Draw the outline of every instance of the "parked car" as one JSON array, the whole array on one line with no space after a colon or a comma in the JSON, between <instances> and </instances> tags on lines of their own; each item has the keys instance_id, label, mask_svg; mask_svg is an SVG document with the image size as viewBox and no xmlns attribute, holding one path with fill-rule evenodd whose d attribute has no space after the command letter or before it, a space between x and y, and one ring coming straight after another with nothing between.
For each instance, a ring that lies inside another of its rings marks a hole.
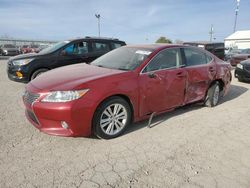
<instances>
[{"instance_id":1,"label":"parked car","mask_svg":"<svg viewBox=\"0 0 250 188\"><path fill-rule=\"evenodd\" d=\"M241 50L239 49L231 49L233 48L229 49L225 55L225 61L229 61L229 63L232 57L233 56L237 54L240 54L241 52Z\"/></svg>"},{"instance_id":2,"label":"parked car","mask_svg":"<svg viewBox=\"0 0 250 188\"><path fill-rule=\"evenodd\" d=\"M235 77L238 78L239 81L242 82L246 81L249 82L250 80L250 59L249 59L242 61L236 65L235 72Z\"/></svg>"},{"instance_id":3,"label":"parked car","mask_svg":"<svg viewBox=\"0 0 250 188\"><path fill-rule=\"evenodd\" d=\"M242 61L246 60L246 59L250 58L250 47L249 49L245 49L241 50L240 54L233 55L231 58L230 62L232 66L236 66L238 64Z\"/></svg>"},{"instance_id":4,"label":"parked car","mask_svg":"<svg viewBox=\"0 0 250 188\"><path fill-rule=\"evenodd\" d=\"M1 50L0 51L1 55L8 56L6 55L11 56L17 55L19 54L19 50L15 45L9 44L4 44L1 46L0 47Z\"/></svg>"},{"instance_id":5,"label":"parked car","mask_svg":"<svg viewBox=\"0 0 250 188\"><path fill-rule=\"evenodd\" d=\"M7 70L9 79L19 82L28 82L36 77L42 73L55 68L63 66L68 65L85 62L85 63L89 63L106 53L118 47L125 45L125 42L116 39L100 38L96 38L86 37L86 38L64 41L57 43L54 45L43 50L36 54L35 53L29 54L20 55L9 59L8 64Z\"/></svg>"},{"instance_id":6,"label":"parked car","mask_svg":"<svg viewBox=\"0 0 250 188\"><path fill-rule=\"evenodd\" d=\"M21 52L22 54L31 53L31 50L30 45L23 45L21 48Z\"/></svg>"},{"instance_id":7,"label":"parked car","mask_svg":"<svg viewBox=\"0 0 250 188\"><path fill-rule=\"evenodd\" d=\"M225 95L228 91L231 79L231 66L210 53L201 49L195 47L179 45L156 45L125 46L112 51L97 59L90 64L81 64L58 68L43 74L39 77L33 80L27 85L23 98L26 110L26 116L31 123L41 131L48 134L64 136L89 136L92 132L99 137L107 139L116 137L123 133L126 128L131 122L136 122L148 118L154 114L159 114L187 104L202 101L208 106L212 107L218 104L220 96Z\"/></svg>"},{"instance_id":8,"label":"parked car","mask_svg":"<svg viewBox=\"0 0 250 188\"><path fill-rule=\"evenodd\" d=\"M225 50L224 43L222 42L214 42L202 41L199 41L195 42L186 42L183 44L188 45L199 47L204 49L210 52L219 58L223 60L225 60Z\"/></svg>"},{"instance_id":9,"label":"parked car","mask_svg":"<svg viewBox=\"0 0 250 188\"><path fill-rule=\"evenodd\" d=\"M30 48L31 48L31 52L34 53L38 53L39 51L39 45L31 45Z\"/></svg>"}]
</instances>

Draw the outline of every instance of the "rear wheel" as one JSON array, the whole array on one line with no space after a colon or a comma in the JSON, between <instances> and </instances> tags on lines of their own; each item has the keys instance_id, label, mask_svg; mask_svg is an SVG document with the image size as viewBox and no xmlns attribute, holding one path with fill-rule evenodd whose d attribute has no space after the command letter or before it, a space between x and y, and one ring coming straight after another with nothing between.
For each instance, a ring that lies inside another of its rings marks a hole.
<instances>
[{"instance_id":1,"label":"rear wheel","mask_svg":"<svg viewBox=\"0 0 250 188\"><path fill-rule=\"evenodd\" d=\"M48 69L42 68L43 69L39 69L34 72L31 77L31 81L32 80L39 76L43 73L47 71L48 71Z\"/></svg>"},{"instance_id":2,"label":"rear wheel","mask_svg":"<svg viewBox=\"0 0 250 188\"><path fill-rule=\"evenodd\" d=\"M123 98L117 97L111 97L111 98L101 104L97 109L94 116L93 123L94 132L97 137L107 139L115 138L123 133L130 122L131 120L131 110L129 105Z\"/></svg>"},{"instance_id":3,"label":"rear wheel","mask_svg":"<svg viewBox=\"0 0 250 188\"><path fill-rule=\"evenodd\" d=\"M211 86L210 87L207 92L206 100L205 101L205 105L209 107L213 107L217 105L219 101L220 97L220 87L218 82L217 82Z\"/></svg>"}]
</instances>

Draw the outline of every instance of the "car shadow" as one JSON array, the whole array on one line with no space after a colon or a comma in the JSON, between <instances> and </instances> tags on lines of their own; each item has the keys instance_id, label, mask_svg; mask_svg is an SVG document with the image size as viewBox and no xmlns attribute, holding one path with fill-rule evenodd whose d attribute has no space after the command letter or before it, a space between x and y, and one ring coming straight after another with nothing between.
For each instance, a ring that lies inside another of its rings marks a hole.
<instances>
[{"instance_id":1,"label":"car shadow","mask_svg":"<svg viewBox=\"0 0 250 188\"><path fill-rule=\"evenodd\" d=\"M164 113L160 115L155 116L152 120L150 126L148 125L149 123L149 119L135 123L131 124L123 135L125 135L143 128L147 127L152 128L160 124L161 123L179 115L181 115L188 112L198 110L205 107L206 108L203 104L204 103L196 103L192 104L189 104L182 107L180 107L172 111ZM219 105L225 102L230 101L236 98L241 96L243 94L248 91L248 88L247 88L240 86L235 85L231 85L230 89L227 95L221 99Z\"/></svg>"},{"instance_id":2,"label":"car shadow","mask_svg":"<svg viewBox=\"0 0 250 188\"><path fill-rule=\"evenodd\" d=\"M248 88L241 86L235 85L231 85L229 91L227 95L223 97L220 101L220 104L225 102L228 101L232 100L240 96L249 90L248 89Z\"/></svg>"}]
</instances>

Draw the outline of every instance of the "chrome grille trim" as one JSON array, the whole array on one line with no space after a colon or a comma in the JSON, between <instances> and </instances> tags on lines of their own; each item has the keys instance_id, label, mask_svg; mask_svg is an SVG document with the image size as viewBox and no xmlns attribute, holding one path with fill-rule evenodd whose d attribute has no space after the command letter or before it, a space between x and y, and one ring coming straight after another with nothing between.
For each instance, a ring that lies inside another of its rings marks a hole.
<instances>
[{"instance_id":1,"label":"chrome grille trim","mask_svg":"<svg viewBox=\"0 0 250 188\"><path fill-rule=\"evenodd\" d=\"M40 96L40 94L32 93L31 93L27 91L25 91L23 96L23 100L27 103L31 105L32 105L32 103L36 101Z\"/></svg>"}]
</instances>

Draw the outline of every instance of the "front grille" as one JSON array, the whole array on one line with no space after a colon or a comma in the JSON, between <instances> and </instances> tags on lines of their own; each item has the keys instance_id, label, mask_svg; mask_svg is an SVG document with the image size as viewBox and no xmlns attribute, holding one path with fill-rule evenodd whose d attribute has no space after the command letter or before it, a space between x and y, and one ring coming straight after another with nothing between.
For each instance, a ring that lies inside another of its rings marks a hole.
<instances>
[{"instance_id":1,"label":"front grille","mask_svg":"<svg viewBox=\"0 0 250 188\"><path fill-rule=\"evenodd\" d=\"M244 68L248 71L250 71L250 65L246 66Z\"/></svg>"},{"instance_id":2,"label":"front grille","mask_svg":"<svg viewBox=\"0 0 250 188\"><path fill-rule=\"evenodd\" d=\"M34 113L28 110L27 109L27 113L30 119L35 123L39 125L39 123Z\"/></svg>"},{"instance_id":3,"label":"front grille","mask_svg":"<svg viewBox=\"0 0 250 188\"><path fill-rule=\"evenodd\" d=\"M23 96L24 101L29 104L31 104L37 100L40 96L40 94L37 94L31 93L27 91L26 90Z\"/></svg>"}]
</instances>

